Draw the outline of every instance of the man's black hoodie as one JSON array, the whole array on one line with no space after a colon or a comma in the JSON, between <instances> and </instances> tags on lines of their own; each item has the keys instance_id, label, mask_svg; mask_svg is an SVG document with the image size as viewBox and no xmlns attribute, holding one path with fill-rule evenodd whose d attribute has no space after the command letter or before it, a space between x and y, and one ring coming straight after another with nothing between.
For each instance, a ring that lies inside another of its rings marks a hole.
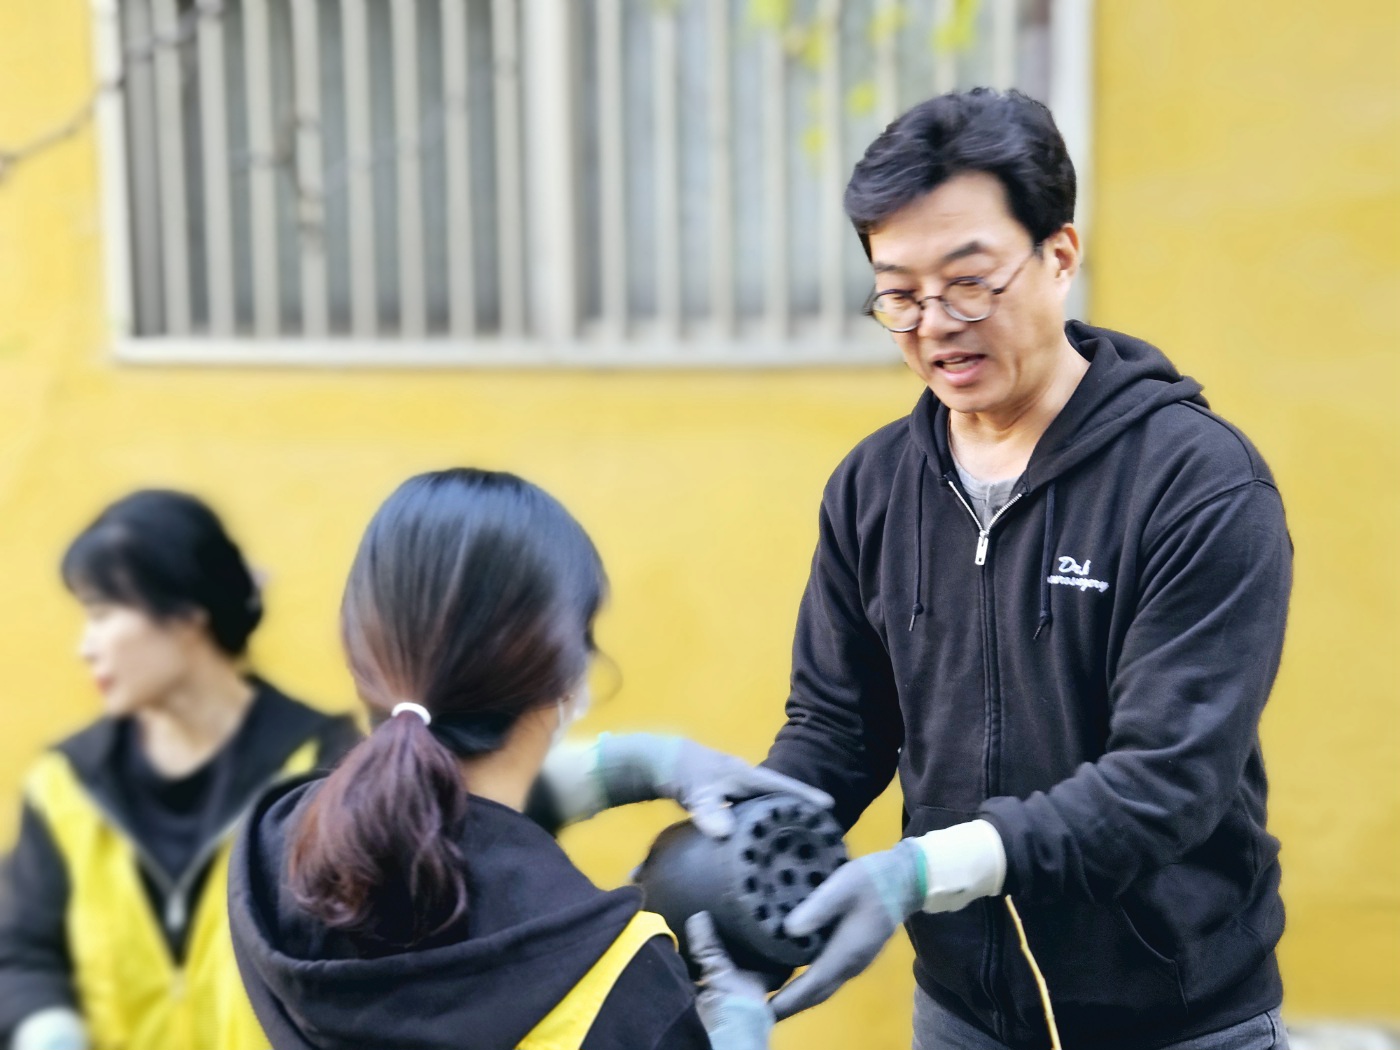
<instances>
[{"instance_id":1,"label":"man's black hoodie","mask_svg":"<svg viewBox=\"0 0 1400 1050\"><path fill-rule=\"evenodd\" d=\"M390 1046L407 1050L513 1050L593 966L641 907L638 889L599 891L574 867L550 835L527 817L488 800L471 797L459 841L466 861L469 908L466 920L423 946L395 951L331 930L295 903L284 878L285 857L303 809L322 781L313 780L277 789L260 803L233 852L229 876L230 918L235 952L252 1005L274 1050L350 1050ZM583 1044L583 1050L709 1050L709 1040L694 1007L695 994L675 947L664 937L646 943L616 982Z\"/></svg>"},{"instance_id":2,"label":"man's black hoodie","mask_svg":"<svg viewBox=\"0 0 1400 1050\"><path fill-rule=\"evenodd\" d=\"M926 391L912 414L863 440L833 475L823 498L818 548L799 614L788 715L767 764L830 791L848 827L898 771L908 837L980 817L996 827L1008 854L1005 892L1014 897L1049 987L1065 1045L1080 1048L1152 1048L1230 1024L1278 1005L1282 992L1273 950L1283 928L1277 842L1265 830L1266 783L1256 727L1279 664L1291 578L1291 547L1277 490L1262 459L1241 433L1209 411L1198 386L1142 341L1072 322L1066 335L1090 365L1073 396L1040 439L1010 502L983 530L961 488L948 445L948 409ZM936 1001L1015 1048L1048 1046L1038 995L1001 900L984 900L956 913L912 917L918 983Z\"/></svg>"}]
</instances>

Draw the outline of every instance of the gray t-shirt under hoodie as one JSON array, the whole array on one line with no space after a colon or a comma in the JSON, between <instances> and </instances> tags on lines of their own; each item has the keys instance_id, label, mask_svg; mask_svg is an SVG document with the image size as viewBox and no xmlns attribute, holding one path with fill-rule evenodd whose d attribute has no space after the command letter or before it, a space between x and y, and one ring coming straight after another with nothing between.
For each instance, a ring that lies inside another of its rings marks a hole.
<instances>
[{"instance_id":1,"label":"gray t-shirt under hoodie","mask_svg":"<svg viewBox=\"0 0 1400 1050\"><path fill-rule=\"evenodd\" d=\"M989 482L973 477L955 460L955 465L959 478L984 529L988 527L992 518L1013 496L1019 477Z\"/></svg>"}]
</instances>

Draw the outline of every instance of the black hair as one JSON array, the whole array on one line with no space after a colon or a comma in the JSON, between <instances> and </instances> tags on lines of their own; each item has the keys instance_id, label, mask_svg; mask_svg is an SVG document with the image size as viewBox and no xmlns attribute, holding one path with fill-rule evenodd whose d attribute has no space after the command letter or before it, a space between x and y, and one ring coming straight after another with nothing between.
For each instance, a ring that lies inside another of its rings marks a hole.
<instances>
[{"instance_id":1,"label":"black hair","mask_svg":"<svg viewBox=\"0 0 1400 1050\"><path fill-rule=\"evenodd\" d=\"M606 594L606 579L597 551L580 524L551 495L512 474L456 468L411 478L387 499L367 528L351 570L342 605L342 638L352 676L377 728L342 760L309 805L291 847L288 878L298 903L330 926L398 946L413 945L442 932L467 913L465 863L456 841L468 801L457 759L497 750L522 714L557 703L585 675L593 648L592 624ZM410 713L390 717L397 702L419 703L432 714L431 726Z\"/></svg>"},{"instance_id":2,"label":"black hair","mask_svg":"<svg viewBox=\"0 0 1400 1050\"><path fill-rule=\"evenodd\" d=\"M111 504L73 540L62 558L60 571L67 589L82 600L98 600L139 608L157 620L180 618L202 611L207 618L207 629L214 643L229 656L241 656L263 614L260 592L243 556L215 513L202 501L186 493L164 490L141 490Z\"/></svg>"},{"instance_id":3,"label":"black hair","mask_svg":"<svg viewBox=\"0 0 1400 1050\"><path fill-rule=\"evenodd\" d=\"M1067 150L1047 106L1020 92L975 88L968 91L940 95L916 105L893 121L868 149L854 169L845 192L844 205L869 258L869 235L897 211L959 174L981 171L995 176L1004 187L1011 212L1037 246L1073 220L1076 195L1076 174Z\"/></svg>"}]
</instances>

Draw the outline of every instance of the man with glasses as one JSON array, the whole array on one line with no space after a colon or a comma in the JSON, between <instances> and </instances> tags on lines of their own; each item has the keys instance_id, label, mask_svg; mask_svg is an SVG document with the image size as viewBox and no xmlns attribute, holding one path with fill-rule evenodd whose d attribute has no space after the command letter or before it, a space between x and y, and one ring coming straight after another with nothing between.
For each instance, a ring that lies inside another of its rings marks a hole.
<instances>
[{"instance_id":1,"label":"man with glasses","mask_svg":"<svg viewBox=\"0 0 1400 1050\"><path fill-rule=\"evenodd\" d=\"M1291 548L1279 495L1265 464L1243 434L1209 411L1200 388L1146 342L1064 318L1065 303L1080 262L1073 166L1047 109L1023 95L980 90L925 101L889 125L854 170L844 203L875 270L869 309L927 388L910 415L863 440L837 469L823 495L817 552L799 613L788 715L765 764L832 794L838 819L849 827L897 773L905 802L902 841L845 866L787 918L789 936L829 928L832 936L816 963L772 1000L779 1017L815 1005L867 965L903 921L916 949L915 1048L1046 1047L1047 1016L1012 913L1022 919L1065 1045L1078 1050L1177 1048L1236 1050L1286 1046L1274 949L1283 928L1276 841L1265 829L1266 785L1257 725L1279 663L1291 577Z\"/></svg>"}]
</instances>

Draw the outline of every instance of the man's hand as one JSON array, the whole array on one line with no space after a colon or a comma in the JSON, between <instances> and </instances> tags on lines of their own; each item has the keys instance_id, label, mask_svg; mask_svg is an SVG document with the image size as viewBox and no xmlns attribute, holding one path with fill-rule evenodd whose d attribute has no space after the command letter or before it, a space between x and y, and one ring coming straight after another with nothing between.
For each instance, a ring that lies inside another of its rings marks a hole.
<instances>
[{"instance_id":1,"label":"man's hand","mask_svg":"<svg viewBox=\"0 0 1400 1050\"><path fill-rule=\"evenodd\" d=\"M772 1000L772 1008L780 1020L824 1001L844 983L864 970L875 958L903 921L922 905L925 895L922 853L912 840L904 840L888 851L868 855L843 865L786 918L783 928L790 937L809 935L833 922L837 923L826 946L807 970L781 990Z\"/></svg>"},{"instance_id":2,"label":"man's hand","mask_svg":"<svg viewBox=\"0 0 1400 1050\"><path fill-rule=\"evenodd\" d=\"M902 841L890 850L866 856L842 866L787 917L783 927L790 936L807 935L835 921L830 940L808 970L780 991L771 1002L778 1019L786 1017L824 1001L846 981L863 971L874 959L898 926L917 910L933 913L959 910L975 899L1000 894L1005 876L1006 858L1000 837L991 823L975 820Z\"/></svg>"},{"instance_id":3,"label":"man's hand","mask_svg":"<svg viewBox=\"0 0 1400 1050\"><path fill-rule=\"evenodd\" d=\"M764 980L757 975L737 969L722 947L709 914L702 911L691 916L686 923L686 934L690 953L703 972L696 1007L714 1050L765 1050L775 1019L768 1006Z\"/></svg>"},{"instance_id":4,"label":"man's hand","mask_svg":"<svg viewBox=\"0 0 1400 1050\"><path fill-rule=\"evenodd\" d=\"M834 801L824 792L772 770L751 766L741 759L676 736L640 733L621 735L602 734L596 746L595 775L608 805L613 806L660 798L672 798L688 811L696 827L707 836L724 839L733 831L734 821L728 803L771 793L791 793L821 808L830 808Z\"/></svg>"}]
</instances>

